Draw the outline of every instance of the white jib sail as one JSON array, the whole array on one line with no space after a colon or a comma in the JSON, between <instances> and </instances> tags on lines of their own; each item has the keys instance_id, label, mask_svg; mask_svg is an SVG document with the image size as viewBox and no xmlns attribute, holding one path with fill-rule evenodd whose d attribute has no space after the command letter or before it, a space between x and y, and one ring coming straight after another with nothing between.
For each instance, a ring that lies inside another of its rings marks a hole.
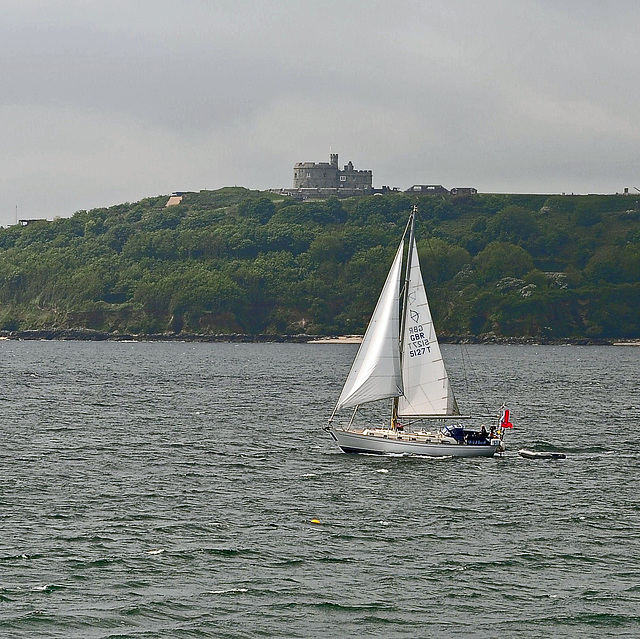
<instances>
[{"instance_id":1,"label":"white jib sail","mask_svg":"<svg viewBox=\"0 0 640 639\"><path fill-rule=\"evenodd\" d=\"M415 240L412 247L411 269L409 276L407 306L404 310L406 317L405 331L402 349L402 371L404 395L399 398L398 415L404 417L450 415L458 414L457 406L442 358L433 323L421 274Z\"/></svg>"},{"instance_id":2,"label":"white jib sail","mask_svg":"<svg viewBox=\"0 0 640 639\"><path fill-rule=\"evenodd\" d=\"M399 298L403 247L401 243L397 252L371 319L338 401L336 409L351 407L376 400L398 396L403 392L400 365L399 332Z\"/></svg>"}]
</instances>

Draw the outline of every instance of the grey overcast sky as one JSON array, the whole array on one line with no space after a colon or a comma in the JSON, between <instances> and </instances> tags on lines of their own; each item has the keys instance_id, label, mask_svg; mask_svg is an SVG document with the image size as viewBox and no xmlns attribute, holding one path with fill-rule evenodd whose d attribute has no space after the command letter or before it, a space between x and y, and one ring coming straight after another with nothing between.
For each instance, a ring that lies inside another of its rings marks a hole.
<instances>
[{"instance_id":1,"label":"grey overcast sky","mask_svg":"<svg viewBox=\"0 0 640 639\"><path fill-rule=\"evenodd\" d=\"M259 189L291 186L295 161L327 161L331 150L340 154L340 165L352 160L356 168L373 170L374 186L389 185L404 189L415 183L474 186L483 192L610 193L640 186L640 0L335 0L2 0L0 6L0 225L14 223L17 208L19 218L67 216L80 209L117 204L177 190L213 189L234 184Z\"/></svg>"}]
</instances>

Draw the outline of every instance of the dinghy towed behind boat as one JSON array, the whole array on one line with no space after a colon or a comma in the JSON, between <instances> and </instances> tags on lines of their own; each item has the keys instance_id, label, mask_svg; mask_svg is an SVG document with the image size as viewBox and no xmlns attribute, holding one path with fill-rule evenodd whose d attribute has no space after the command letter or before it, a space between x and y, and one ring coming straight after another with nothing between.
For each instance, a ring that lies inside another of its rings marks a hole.
<instances>
[{"instance_id":1,"label":"dinghy towed behind boat","mask_svg":"<svg viewBox=\"0 0 640 639\"><path fill-rule=\"evenodd\" d=\"M549 451L535 451L524 449L522 449L517 452L522 457L528 459L566 459L566 454L564 453Z\"/></svg>"},{"instance_id":2,"label":"dinghy towed behind boat","mask_svg":"<svg viewBox=\"0 0 640 639\"><path fill-rule=\"evenodd\" d=\"M455 422L467 418L461 416L448 378L435 332L420 269L414 232L417 207L414 206L402 239L364 337L326 429L342 450L347 453L408 454L426 456L487 457L503 451L504 430L512 427L507 409L503 406L497 425L488 434L483 424L481 431L468 429ZM389 426L356 428L354 422L360 405L384 399L393 399L391 419ZM339 409L354 408L351 418L345 426L334 425L334 418ZM403 254L408 234L408 243L403 292L401 288ZM424 429L424 421L441 420L440 426L429 430Z\"/></svg>"}]
</instances>

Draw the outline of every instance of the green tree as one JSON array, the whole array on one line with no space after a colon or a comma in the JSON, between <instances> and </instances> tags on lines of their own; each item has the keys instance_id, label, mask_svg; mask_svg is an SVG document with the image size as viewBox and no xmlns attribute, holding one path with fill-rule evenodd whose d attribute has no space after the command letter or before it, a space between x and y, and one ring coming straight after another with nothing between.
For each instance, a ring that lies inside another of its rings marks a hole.
<instances>
[{"instance_id":1,"label":"green tree","mask_svg":"<svg viewBox=\"0 0 640 639\"><path fill-rule=\"evenodd\" d=\"M450 280L471 262L471 255L463 248L449 243L439 238L431 238L426 240L421 240L418 244L418 252L424 281L427 286L439 284Z\"/></svg>"},{"instance_id":2,"label":"green tree","mask_svg":"<svg viewBox=\"0 0 640 639\"><path fill-rule=\"evenodd\" d=\"M269 221L275 212L275 205L272 200L265 197L256 198L250 197L241 201L238 206L238 211L241 216L255 220L262 224L264 224Z\"/></svg>"},{"instance_id":3,"label":"green tree","mask_svg":"<svg viewBox=\"0 0 640 639\"><path fill-rule=\"evenodd\" d=\"M522 207L518 206L510 205L499 211L487 224L487 231L492 239L513 244L523 244L535 237L539 232L539 228L533 212Z\"/></svg>"},{"instance_id":4,"label":"green tree","mask_svg":"<svg viewBox=\"0 0 640 639\"><path fill-rule=\"evenodd\" d=\"M531 257L527 251L521 247L505 242L492 242L472 260L478 281L483 282L495 281L505 277L521 277L533 269L534 265Z\"/></svg>"}]
</instances>

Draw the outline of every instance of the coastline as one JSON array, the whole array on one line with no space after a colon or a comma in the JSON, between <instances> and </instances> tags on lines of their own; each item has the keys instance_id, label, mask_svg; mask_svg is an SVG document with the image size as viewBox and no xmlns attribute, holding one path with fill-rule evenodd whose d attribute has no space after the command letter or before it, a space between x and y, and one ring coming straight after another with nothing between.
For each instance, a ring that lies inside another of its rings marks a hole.
<instances>
[{"instance_id":1,"label":"coastline","mask_svg":"<svg viewBox=\"0 0 640 639\"><path fill-rule=\"evenodd\" d=\"M131 334L113 333L83 329L40 329L19 331L0 331L0 340L46 340L105 341L124 342L131 341L194 342L263 343L297 343L322 344L358 344L363 340L361 335L311 335L307 334L289 335L259 334L252 335L236 333L228 334L197 334L187 333ZM491 334L477 336L467 335L448 335L438 336L441 344L485 344L508 345L559 345L640 346L640 339L602 338L570 338L554 339L543 337L503 337Z\"/></svg>"}]
</instances>

